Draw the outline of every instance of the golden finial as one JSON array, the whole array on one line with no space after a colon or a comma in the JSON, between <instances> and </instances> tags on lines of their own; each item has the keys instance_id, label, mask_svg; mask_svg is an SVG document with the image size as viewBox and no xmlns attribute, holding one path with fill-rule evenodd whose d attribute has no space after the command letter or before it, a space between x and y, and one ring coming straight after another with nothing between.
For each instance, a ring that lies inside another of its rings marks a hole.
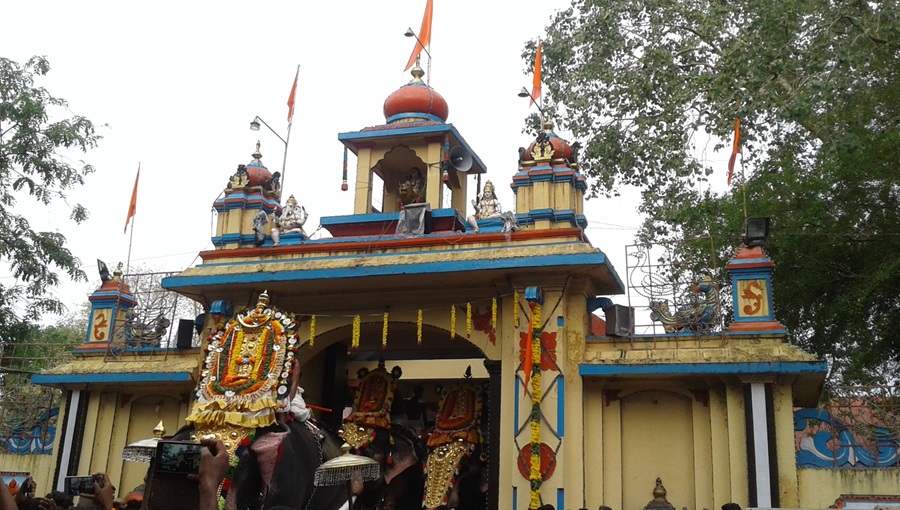
<instances>
[{"instance_id":1,"label":"golden finial","mask_svg":"<svg viewBox=\"0 0 900 510\"><path fill-rule=\"evenodd\" d=\"M158 424L154 427L153 432L155 437L160 439L165 435L166 431L166 430L161 419Z\"/></svg>"},{"instance_id":2,"label":"golden finial","mask_svg":"<svg viewBox=\"0 0 900 510\"><path fill-rule=\"evenodd\" d=\"M262 155L260 151L261 144L260 141L257 141L254 152L251 156L253 157L253 162L255 163L259 163L261 159Z\"/></svg>"},{"instance_id":3,"label":"golden finial","mask_svg":"<svg viewBox=\"0 0 900 510\"><path fill-rule=\"evenodd\" d=\"M546 121L543 126L545 130L546 133L552 133L553 128L553 124L552 121Z\"/></svg>"},{"instance_id":4,"label":"golden finial","mask_svg":"<svg viewBox=\"0 0 900 510\"><path fill-rule=\"evenodd\" d=\"M416 63L411 71L413 78L409 83L424 83L422 79L425 74L424 70L420 66L420 55L417 55L416 59Z\"/></svg>"}]
</instances>

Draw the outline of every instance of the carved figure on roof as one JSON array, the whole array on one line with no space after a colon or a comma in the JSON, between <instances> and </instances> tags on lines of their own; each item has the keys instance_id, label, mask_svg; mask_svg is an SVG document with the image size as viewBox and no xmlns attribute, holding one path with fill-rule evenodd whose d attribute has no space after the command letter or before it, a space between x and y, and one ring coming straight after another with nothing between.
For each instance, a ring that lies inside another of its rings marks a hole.
<instances>
[{"instance_id":1,"label":"carved figure on roof","mask_svg":"<svg viewBox=\"0 0 900 510\"><path fill-rule=\"evenodd\" d=\"M399 187L399 193L401 205L404 206L414 203L420 203L424 202L425 185L425 181L419 168L412 167L406 180L401 183Z\"/></svg>"},{"instance_id":2,"label":"carved figure on roof","mask_svg":"<svg viewBox=\"0 0 900 510\"><path fill-rule=\"evenodd\" d=\"M303 232L303 227L308 218L308 214L303 206L299 206L295 197L292 194L287 200L280 217L275 217L275 225L270 232L275 246L280 245L280 234Z\"/></svg>"},{"instance_id":3,"label":"carved figure on roof","mask_svg":"<svg viewBox=\"0 0 900 510\"><path fill-rule=\"evenodd\" d=\"M672 313L666 301L654 301L650 303L651 319L662 323L667 333L674 333L686 329L694 331L700 331L710 329L718 319L719 303L719 297L714 281L707 276L690 290L702 296L695 302Z\"/></svg>"},{"instance_id":4,"label":"carved figure on roof","mask_svg":"<svg viewBox=\"0 0 900 510\"><path fill-rule=\"evenodd\" d=\"M253 227L252 227L255 234L255 243L257 246L261 246L265 239L265 227L268 223L268 214L262 209L257 212L253 219L252 223Z\"/></svg>"},{"instance_id":5,"label":"carved figure on roof","mask_svg":"<svg viewBox=\"0 0 900 510\"><path fill-rule=\"evenodd\" d=\"M230 188L242 188L246 186L249 182L249 174L247 170L246 165L240 164L237 168L236 172L230 178L228 186Z\"/></svg>"},{"instance_id":6,"label":"carved figure on roof","mask_svg":"<svg viewBox=\"0 0 900 510\"><path fill-rule=\"evenodd\" d=\"M518 230L518 223L515 214L511 212L503 212L499 200L496 198L494 185L489 179L485 184L483 191L477 200L473 200L472 204L476 211L474 215L470 215L467 220L475 233L479 233L479 227L477 221L492 218L503 218L503 227L502 232L507 233L511 231Z\"/></svg>"}]
</instances>

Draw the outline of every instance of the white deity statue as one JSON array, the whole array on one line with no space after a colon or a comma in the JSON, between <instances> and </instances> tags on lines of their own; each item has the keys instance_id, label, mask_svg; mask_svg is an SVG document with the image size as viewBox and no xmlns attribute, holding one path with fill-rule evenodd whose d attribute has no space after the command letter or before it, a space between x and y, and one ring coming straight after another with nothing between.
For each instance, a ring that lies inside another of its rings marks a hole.
<instances>
[{"instance_id":1,"label":"white deity statue","mask_svg":"<svg viewBox=\"0 0 900 510\"><path fill-rule=\"evenodd\" d=\"M303 232L303 226L307 220L308 216L304 206L299 206L297 201L292 194L287 200L280 217L276 217L274 226L271 231L274 246L279 246L281 234L290 233Z\"/></svg>"},{"instance_id":2,"label":"white deity statue","mask_svg":"<svg viewBox=\"0 0 900 510\"><path fill-rule=\"evenodd\" d=\"M477 221L490 218L502 218L504 223L502 232L506 233L514 230L518 230L518 224L515 215L511 212L504 213L498 199L496 198L494 186L489 179L485 184L483 191L477 200L471 201L475 209L475 214L468 217L467 220L470 226L472 226L474 233L478 233L479 229Z\"/></svg>"}]
</instances>

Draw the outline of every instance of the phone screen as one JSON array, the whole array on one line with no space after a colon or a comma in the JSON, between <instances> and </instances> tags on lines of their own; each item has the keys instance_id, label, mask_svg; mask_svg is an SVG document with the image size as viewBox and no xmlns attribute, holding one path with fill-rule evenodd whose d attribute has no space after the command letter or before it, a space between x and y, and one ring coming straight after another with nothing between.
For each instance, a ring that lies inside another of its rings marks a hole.
<instances>
[{"instance_id":1,"label":"phone screen","mask_svg":"<svg viewBox=\"0 0 900 510\"><path fill-rule=\"evenodd\" d=\"M78 496L82 494L94 494L94 484L96 481L93 476L74 476L74 477L65 477L65 490L67 495L72 496Z\"/></svg>"},{"instance_id":2,"label":"phone screen","mask_svg":"<svg viewBox=\"0 0 900 510\"><path fill-rule=\"evenodd\" d=\"M188 474L197 474L199 470L201 448L206 447L198 443L181 441L160 441L157 445L155 464L155 472L161 474L177 474L181 475Z\"/></svg>"}]
</instances>

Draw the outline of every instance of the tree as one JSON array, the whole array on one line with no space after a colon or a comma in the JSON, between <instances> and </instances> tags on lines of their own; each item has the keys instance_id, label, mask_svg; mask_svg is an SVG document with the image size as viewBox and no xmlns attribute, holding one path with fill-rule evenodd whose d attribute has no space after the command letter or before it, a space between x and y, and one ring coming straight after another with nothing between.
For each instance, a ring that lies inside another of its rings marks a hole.
<instances>
[{"instance_id":1,"label":"tree","mask_svg":"<svg viewBox=\"0 0 900 510\"><path fill-rule=\"evenodd\" d=\"M13 284L0 284L0 338L6 338L22 321L23 315L35 317L45 312L62 313L64 306L51 292L60 282L59 271L78 281L85 278L78 259L66 248L66 238L58 232L35 230L24 215L15 212L14 208L20 199L29 197L44 205L66 201L66 192L82 184L93 168L85 163L77 167L69 162L68 155L95 147L101 137L96 133L94 124L85 117L71 114L64 100L53 96L34 81L49 72L50 65L44 57L32 57L23 66L7 58L0 58L0 260L16 280ZM70 218L78 224L86 219L87 211L80 204L70 205Z\"/></svg>"},{"instance_id":2,"label":"tree","mask_svg":"<svg viewBox=\"0 0 900 510\"><path fill-rule=\"evenodd\" d=\"M770 0L574 0L572 8L558 13L547 29L543 45L547 109L556 113L557 122L583 144L582 169L592 179L591 196L613 193L622 186L638 186L643 192L639 210L647 216L638 237L646 242L712 236L720 268L732 251L745 216L771 216L774 225L767 249L777 265L774 287L777 316L792 332L794 342L833 361L833 381L896 382L900 360L900 173L900 2L896 0L804 0L787 2ZM723 192L727 154L714 161L705 159L730 142L736 118L740 118L743 141L736 184ZM696 253L688 245L677 257L695 261L681 267L697 267ZM522 55L533 62L533 44ZM708 245L701 258L709 260Z\"/></svg>"}]
</instances>

